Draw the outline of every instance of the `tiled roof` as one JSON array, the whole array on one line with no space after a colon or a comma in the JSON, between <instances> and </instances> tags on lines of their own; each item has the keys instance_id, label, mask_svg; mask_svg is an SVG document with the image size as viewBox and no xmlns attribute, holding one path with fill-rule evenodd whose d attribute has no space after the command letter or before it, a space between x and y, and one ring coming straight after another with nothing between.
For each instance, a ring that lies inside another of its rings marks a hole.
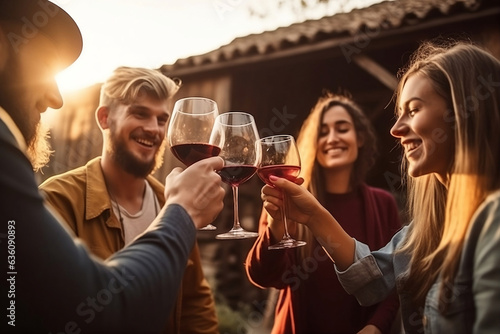
<instances>
[{"instance_id":1,"label":"tiled roof","mask_svg":"<svg viewBox=\"0 0 500 334\"><path fill-rule=\"evenodd\" d=\"M358 33L371 31L388 30L416 24L425 19L448 16L456 13L471 12L475 11L485 3L491 3L499 0L397 0L393 1L386 1L361 9L355 9L348 13L341 13L315 20L309 20L273 30L237 38L228 44L207 53L177 60L173 65L164 65L162 69L168 71L196 66L213 64L233 61L242 58L258 55L269 55L302 46L314 44L324 40L353 36Z\"/></svg>"}]
</instances>

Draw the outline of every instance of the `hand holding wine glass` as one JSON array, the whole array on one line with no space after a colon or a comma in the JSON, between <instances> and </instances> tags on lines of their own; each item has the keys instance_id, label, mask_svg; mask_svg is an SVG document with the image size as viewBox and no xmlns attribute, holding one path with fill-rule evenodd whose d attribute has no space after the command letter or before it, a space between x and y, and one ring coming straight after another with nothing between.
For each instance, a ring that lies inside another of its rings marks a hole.
<instances>
[{"instance_id":1,"label":"hand holding wine glass","mask_svg":"<svg viewBox=\"0 0 500 334\"><path fill-rule=\"evenodd\" d=\"M206 158L219 155L220 148L209 143L210 137L216 117L218 116L218 108L216 102L210 99L199 97L189 97L176 101L174 106L171 120L168 127L167 138L172 152L175 157L187 166L189 166L198 161ZM200 230L213 230L217 228L210 224Z\"/></svg>"},{"instance_id":2,"label":"hand holding wine glass","mask_svg":"<svg viewBox=\"0 0 500 334\"><path fill-rule=\"evenodd\" d=\"M245 182L253 176L257 170L258 154L255 143L259 138L255 122L253 116L247 113L241 112L228 112L220 115L216 119L210 141L212 145L222 148L219 155L224 161L224 166L219 173L223 181L231 185L233 193L234 209L234 214L233 227L229 232L217 235L216 239L239 239L257 237L258 233L244 230L241 226L239 221L238 204L238 189L239 185Z\"/></svg>"},{"instance_id":3,"label":"hand holding wine glass","mask_svg":"<svg viewBox=\"0 0 500 334\"><path fill-rule=\"evenodd\" d=\"M217 157L211 157L195 163L191 167L184 170L178 167L174 168L165 179L165 208L170 204L177 204L181 205L191 218L196 227L201 229L211 223L218 215L223 208L223 200L225 196L225 191L222 187L221 178L213 171L220 170L223 166L223 160Z\"/></svg>"},{"instance_id":4,"label":"hand holding wine glass","mask_svg":"<svg viewBox=\"0 0 500 334\"><path fill-rule=\"evenodd\" d=\"M294 138L289 135L276 135L263 138L258 141L260 149L260 159L257 173L264 183L274 188L274 184L269 180L270 176L274 176L287 179L293 181L298 177L301 169L300 164L300 156ZM287 205L286 194L282 192L283 199L282 200L283 206L281 209L281 214L284 227L284 234L281 241L276 244L269 246L268 249L282 249L302 246L306 244L304 241L297 241L290 236L286 219Z\"/></svg>"}]
</instances>

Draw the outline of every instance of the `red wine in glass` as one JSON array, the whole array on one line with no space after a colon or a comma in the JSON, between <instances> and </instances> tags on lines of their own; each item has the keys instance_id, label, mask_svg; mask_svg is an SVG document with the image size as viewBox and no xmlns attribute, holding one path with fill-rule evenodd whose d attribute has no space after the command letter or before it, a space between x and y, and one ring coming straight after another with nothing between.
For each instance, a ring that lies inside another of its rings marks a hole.
<instances>
[{"instance_id":1,"label":"red wine in glass","mask_svg":"<svg viewBox=\"0 0 500 334\"><path fill-rule=\"evenodd\" d=\"M210 137L215 119L219 114L216 102L210 99L199 97L189 97L178 100L174 105L167 133L167 140L171 151L176 158L188 167L197 161L214 156L219 154L220 148L209 143ZM213 230L217 228L210 224L199 230Z\"/></svg>"},{"instance_id":2,"label":"red wine in glass","mask_svg":"<svg viewBox=\"0 0 500 334\"><path fill-rule=\"evenodd\" d=\"M239 220L238 201L238 191L240 184L248 180L256 172L258 159L258 151L255 144L259 137L255 121L252 115L244 112L239 112L235 111L221 114L216 118L210 139L210 143L221 148L219 156L224 160L224 167L218 172L222 180L231 185L233 196L233 226L228 232L216 235L216 239L241 239L257 237L259 233L245 230L241 225Z\"/></svg>"},{"instance_id":3,"label":"red wine in glass","mask_svg":"<svg viewBox=\"0 0 500 334\"><path fill-rule=\"evenodd\" d=\"M242 183L245 182L253 176L257 170L257 166L247 165L232 165L230 166L226 166L222 168L219 172L222 180L232 186L238 186Z\"/></svg>"},{"instance_id":4,"label":"red wine in glass","mask_svg":"<svg viewBox=\"0 0 500 334\"><path fill-rule=\"evenodd\" d=\"M300 166L288 165L269 165L264 167L259 168L258 173L259 178L268 185L273 186L272 182L270 182L269 177L274 176L281 178L285 178L293 182L299 175L301 168Z\"/></svg>"},{"instance_id":5,"label":"red wine in glass","mask_svg":"<svg viewBox=\"0 0 500 334\"><path fill-rule=\"evenodd\" d=\"M171 150L175 157L187 166L189 166L194 163L203 159L219 155L220 151L219 147L213 145L202 143L188 143L184 144L179 144L171 146Z\"/></svg>"},{"instance_id":6,"label":"red wine in glass","mask_svg":"<svg viewBox=\"0 0 500 334\"><path fill-rule=\"evenodd\" d=\"M276 135L259 139L258 144L260 155L260 159L257 172L258 176L267 184L274 187L273 183L270 180L270 176L274 176L286 179L293 182L299 175L301 169L300 164L300 156L294 138L289 135ZM281 216L284 228L284 234L281 241L268 247L269 250L290 248L304 246L306 242L293 239L288 232L287 215L287 195L282 191L282 199L283 205L281 209Z\"/></svg>"}]
</instances>

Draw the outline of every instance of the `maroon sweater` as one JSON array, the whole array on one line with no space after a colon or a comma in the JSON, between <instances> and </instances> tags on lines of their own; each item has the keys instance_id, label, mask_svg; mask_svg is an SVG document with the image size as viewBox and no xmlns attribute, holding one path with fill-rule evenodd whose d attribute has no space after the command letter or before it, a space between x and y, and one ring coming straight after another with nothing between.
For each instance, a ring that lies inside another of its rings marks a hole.
<instances>
[{"instance_id":1,"label":"maroon sweater","mask_svg":"<svg viewBox=\"0 0 500 334\"><path fill-rule=\"evenodd\" d=\"M355 333L368 324L373 324L384 333L389 333L399 307L399 301L395 292L383 302L369 307L361 307L354 297L347 294L338 281L333 264L318 242L314 240L312 256L302 260L297 257L297 249L277 250L268 250L267 246L276 242L267 227L266 215L263 213L260 224L260 235L247 256L246 264L248 277L256 285L264 288L273 287L281 290L276 307L275 318L272 334L287 333L329 333ZM369 245L371 249L378 249L385 245L401 226L397 205L392 195L384 190L363 185L357 191L346 194L327 194L325 205L350 236Z\"/></svg>"}]
</instances>

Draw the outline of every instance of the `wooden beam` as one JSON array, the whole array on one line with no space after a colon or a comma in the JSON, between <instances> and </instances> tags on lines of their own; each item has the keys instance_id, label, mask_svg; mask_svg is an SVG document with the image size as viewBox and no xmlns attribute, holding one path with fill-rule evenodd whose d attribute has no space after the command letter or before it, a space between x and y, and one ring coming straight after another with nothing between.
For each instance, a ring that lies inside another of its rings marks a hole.
<instances>
[{"instance_id":1,"label":"wooden beam","mask_svg":"<svg viewBox=\"0 0 500 334\"><path fill-rule=\"evenodd\" d=\"M367 56L362 54L358 54L360 55L353 56L353 60L356 64L382 83L388 88L393 91L397 88L397 84L398 82L396 77L391 73L384 68L375 61Z\"/></svg>"}]
</instances>

